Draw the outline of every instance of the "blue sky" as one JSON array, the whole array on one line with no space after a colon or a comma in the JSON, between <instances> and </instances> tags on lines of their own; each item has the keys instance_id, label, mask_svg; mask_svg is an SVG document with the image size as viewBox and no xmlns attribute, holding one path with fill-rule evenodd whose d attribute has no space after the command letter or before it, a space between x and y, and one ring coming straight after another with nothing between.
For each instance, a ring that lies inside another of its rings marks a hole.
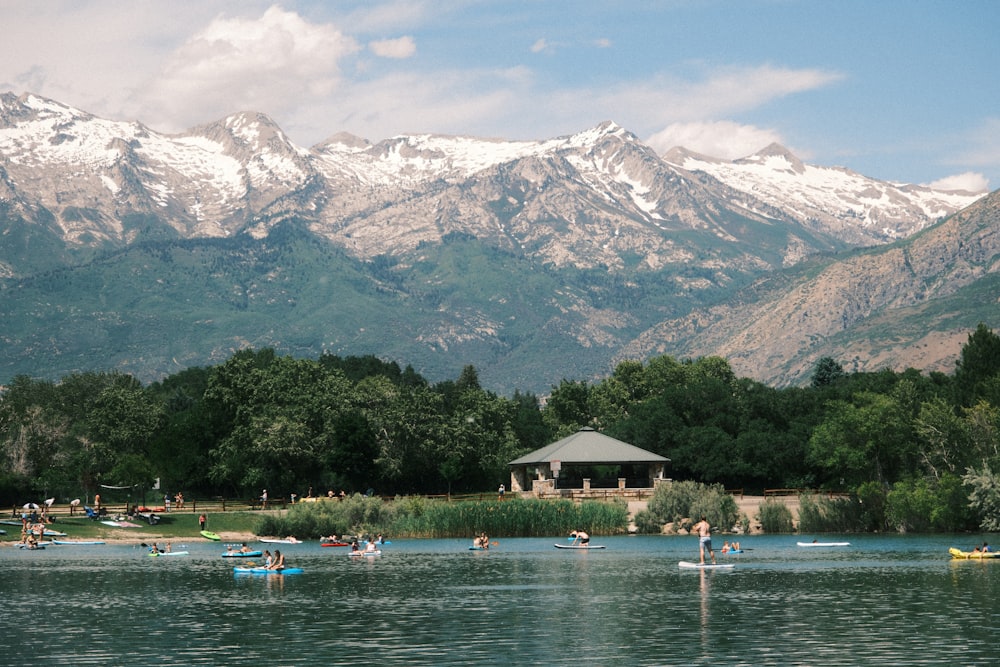
<instances>
[{"instance_id":1,"label":"blue sky","mask_svg":"<svg viewBox=\"0 0 1000 667\"><path fill-rule=\"evenodd\" d=\"M743 157L777 140L811 164L842 166L884 180L981 189L1000 187L1000 53L995 34L1000 22L1000 3L990 0L729 0L663 0L659 2L430 0L367 1L145 0L51 0L40 3L0 0L4 38L0 43L0 91L33 92L110 119L140 121L159 131L176 132L244 110L267 112L298 144L309 146L343 130L375 141L404 133L438 133L538 140L580 132L604 120L615 120L662 153L676 144L723 159Z\"/></svg>"}]
</instances>

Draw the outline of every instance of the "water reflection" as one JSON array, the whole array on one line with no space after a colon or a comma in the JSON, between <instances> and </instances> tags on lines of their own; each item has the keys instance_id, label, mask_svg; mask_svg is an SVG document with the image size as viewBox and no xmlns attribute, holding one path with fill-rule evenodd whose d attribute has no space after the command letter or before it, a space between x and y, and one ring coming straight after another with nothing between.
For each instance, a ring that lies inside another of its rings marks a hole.
<instances>
[{"instance_id":1,"label":"water reflection","mask_svg":"<svg viewBox=\"0 0 1000 667\"><path fill-rule=\"evenodd\" d=\"M1000 625L1000 562L951 562L947 556L948 538L855 538L852 550L823 554L796 549L792 538L758 538L733 571L681 571L676 561L690 558L690 542L678 537L607 538L604 552L576 553L553 549L551 540L503 540L501 549L470 553L464 540L395 541L378 559L355 559L308 544L289 549L287 557L306 572L292 576L235 576L215 546L192 544L190 558L150 559L132 548L110 545L98 552L51 549L31 555L0 547L5 576L0 579L0 618L7 628L32 628L6 635L4 659L7 664L146 665L158 663L272 666L376 661L380 664L464 665L485 660L524 664L665 665L985 664L1000 657L993 634Z\"/></svg>"}]
</instances>

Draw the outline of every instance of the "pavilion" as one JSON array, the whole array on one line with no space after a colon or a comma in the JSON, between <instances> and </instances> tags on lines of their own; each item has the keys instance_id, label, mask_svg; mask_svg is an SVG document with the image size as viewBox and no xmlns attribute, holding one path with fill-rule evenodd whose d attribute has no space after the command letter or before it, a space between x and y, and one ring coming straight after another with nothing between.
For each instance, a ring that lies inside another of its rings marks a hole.
<instances>
[{"instance_id":1,"label":"pavilion","mask_svg":"<svg viewBox=\"0 0 1000 667\"><path fill-rule=\"evenodd\" d=\"M610 495L627 495L627 490L648 490L668 480L664 476L664 470L670 459L602 434L589 427L584 427L571 435L509 462L511 474L511 491L539 495L609 495L608 489L615 490Z\"/></svg>"}]
</instances>

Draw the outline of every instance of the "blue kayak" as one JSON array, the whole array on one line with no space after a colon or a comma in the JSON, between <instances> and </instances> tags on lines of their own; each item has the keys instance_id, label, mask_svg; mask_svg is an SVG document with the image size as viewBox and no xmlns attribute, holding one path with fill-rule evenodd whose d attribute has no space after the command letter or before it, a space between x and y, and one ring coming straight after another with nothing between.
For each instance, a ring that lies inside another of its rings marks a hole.
<instances>
[{"instance_id":1,"label":"blue kayak","mask_svg":"<svg viewBox=\"0 0 1000 667\"><path fill-rule=\"evenodd\" d=\"M234 574L257 574L261 575L274 574L279 574L283 575L290 574L299 574L303 572L303 568L293 568L269 569L262 567L233 567Z\"/></svg>"},{"instance_id":2,"label":"blue kayak","mask_svg":"<svg viewBox=\"0 0 1000 667\"><path fill-rule=\"evenodd\" d=\"M263 555L262 551L256 550L258 551L238 552L240 551L226 552L222 553L222 558L247 558L260 557Z\"/></svg>"}]
</instances>

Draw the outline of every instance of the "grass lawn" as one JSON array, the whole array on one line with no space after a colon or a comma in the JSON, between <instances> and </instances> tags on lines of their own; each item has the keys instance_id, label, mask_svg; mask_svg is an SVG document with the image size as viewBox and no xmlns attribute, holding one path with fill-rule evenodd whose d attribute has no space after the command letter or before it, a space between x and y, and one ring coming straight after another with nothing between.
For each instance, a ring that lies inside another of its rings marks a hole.
<instances>
[{"instance_id":1,"label":"grass lawn","mask_svg":"<svg viewBox=\"0 0 1000 667\"><path fill-rule=\"evenodd\" d=\"M110 526L84 516L60 517L47 528L68 534L58 539L73 540L124 540L142 542L165 539L195 538L205 540L200 534L198 513L159 513L160 522L151 526L139 516L134 521L139 527L127 528ZM253 536L262 517L262 512L240 512L220 512L208 514L206 528L223 536L224 543L228 534ZM0 525L8 533L0 536L0 542L17 542L20 538L20 526Z\"/></svg>"}]
</instances>

